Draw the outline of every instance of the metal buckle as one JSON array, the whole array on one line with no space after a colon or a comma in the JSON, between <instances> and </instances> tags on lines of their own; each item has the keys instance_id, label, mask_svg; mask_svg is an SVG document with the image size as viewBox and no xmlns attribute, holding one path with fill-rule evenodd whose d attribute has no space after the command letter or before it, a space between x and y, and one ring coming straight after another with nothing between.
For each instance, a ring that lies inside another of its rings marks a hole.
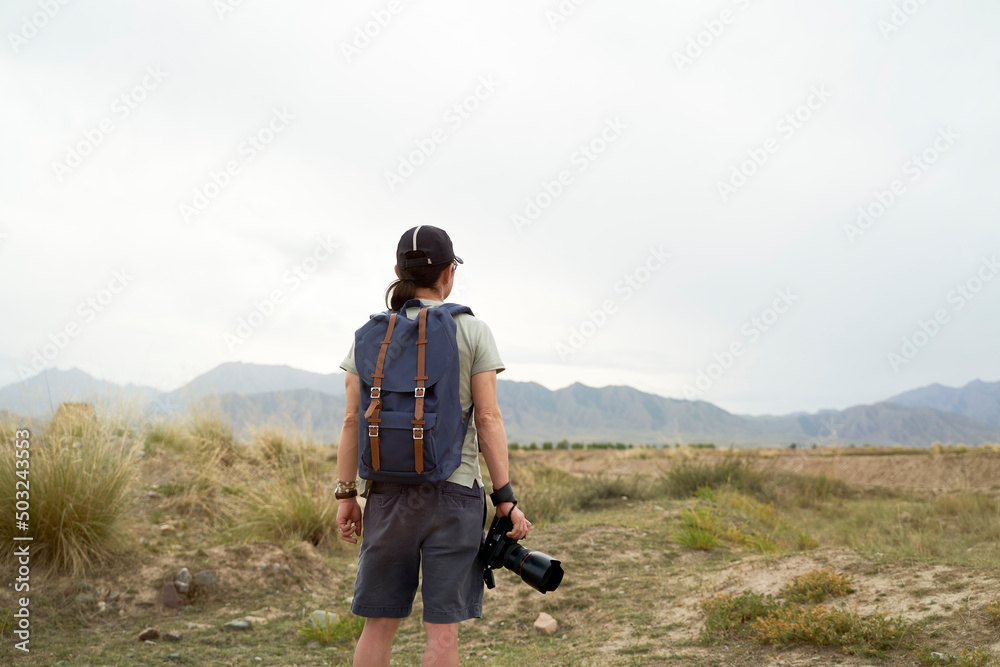
<instances>
[{"instance_id":1,"label":"metal buckle","mask_svg":"<svg viewBox=\"0 0 1000 667\"><path fill-rule=\"evenodd\" d=\"M413 430L413 438L416 440L423 440L423 427L416 427L411 430Z\"/></svg>"},{"instance_id":2,"label":"metal buckle","mask_svg":"<svg viewBox=\"0 0 1000 667\"><path fill-rule=\"evenodd\" d=\"M418 398L423 398L425 395L425 388L423 387L419 387L415 388L415 397Z\"/></svg>"},{"instance_id":3,"label":"metal buckle","mask_svg":"<svg viewBox=\"0 0 1000 667\"><path fill-rule=\"evenodd\" d=\"M368 430L368 435L371 437L378 437L378 432L379 428L378 425L369 425Z\"/></svg>"},{"instance_id":4,"label":"metal buckle","mask_svg":"<svg viewBox=\"0 0 1000 667\"><path fill-rule=\"evenodd\" d=\"M379 399L380 397L380 387L373 387L371 388L370 397L372 399Z\"/></svg>"}]
</instances>

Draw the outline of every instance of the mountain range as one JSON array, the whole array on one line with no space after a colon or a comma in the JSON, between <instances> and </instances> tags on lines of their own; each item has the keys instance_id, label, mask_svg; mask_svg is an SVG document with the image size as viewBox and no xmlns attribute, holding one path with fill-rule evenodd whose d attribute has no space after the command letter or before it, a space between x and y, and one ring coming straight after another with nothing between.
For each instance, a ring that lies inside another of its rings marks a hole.
<instances>
[{"instance_id":1,"label":"mountain range","mask_svg":"<svg viewBox=\"0 0 1000 667\"><path fill-rule=\"evenodd\" d=\"M665 398L625 386L589 387L579 383L554 391L535 383L499 380L498 396L509 440L523 443L566 440L586 442L601 441L663 444L713 442L718 445L771 446L833 444L929 446L934 441L974 444L1000 441L1000 382L988 383L976 380L959 389L936 384L908 391L881 402L844 409L776 416L736 415L707 402ZM97 379L78 369L47 371L25 381L0 388L0 410L47 420L62 401L90 400L101 406L130 406L152 416L182 414L193 404L216 407L231 421L240 437L247 438L253 426L268 423L309 432L320 442L337 442L345 404L344 373L320 374L284 366L269 366L234 362L222 364L170 393L134 384L123 386Z\"/></svg>"}]
</instances>

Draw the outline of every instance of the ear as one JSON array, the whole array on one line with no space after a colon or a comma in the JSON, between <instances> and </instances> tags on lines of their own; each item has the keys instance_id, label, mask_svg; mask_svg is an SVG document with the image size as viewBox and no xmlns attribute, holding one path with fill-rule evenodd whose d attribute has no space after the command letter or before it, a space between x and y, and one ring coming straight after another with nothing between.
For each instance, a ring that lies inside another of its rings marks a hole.
<instances>
[{"instance_id":1,"label":"ear","mask_svg":"<svg viewBox=\"0 0 1000 667\"><path fill-rule=\"evenodd\" d=\"M398 279L400 279L400 277L398 265L394 265L394 271L397 278Z\"/></svg>"},{"instance_id":2,"label":"ear","mask_svg":"<svg viewBox=\"0 0 1000 667\"><path fill-rule=\"evenodd\" d=\"M441 274L441 286L444 296L446 301L454 286L455 273L450 266Z\"/></svg>"}]
</instances>

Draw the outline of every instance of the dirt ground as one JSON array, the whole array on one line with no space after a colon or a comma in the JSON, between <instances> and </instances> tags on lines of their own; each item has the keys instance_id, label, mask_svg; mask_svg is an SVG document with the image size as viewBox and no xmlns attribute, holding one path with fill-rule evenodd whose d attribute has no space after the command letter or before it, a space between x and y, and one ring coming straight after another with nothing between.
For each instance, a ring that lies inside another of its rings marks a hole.
<instances>
[{"instance_id":1,"label":"dirt ground","mask_svg":"<svg viewBox=\"0 0 1000 667\"><path fill-rule=\"evenodd\" d=\"M647 655L659 664L780 665L791 667L825 665L902 667L913 655L887 661L859 658L809 647L785 649L704 647L697 642L705 620L699 602L713 595L747 590L775 594L792 578L823 567L853 575L856 592L831 604L841 604L861 614L880 613L942 627L942 644L952 647L984 646L1000 657L1000 634L976 616L986 603L1000 594L1000 573L938 564L919 565L878 564L850 550L822 549L802 554L775 556L746 555L729 562L709 562L711 556L701 551L683 552L672 564L666 589L673 594L652 606L653 627L663 628ZM218 632L218 625L239 618L252 618L255 623L302 616L303 608L262 605L256 591L272 586L309 591L317 609L342 600L346 584L354 581L354 569L335 571L311 544L304 542L288 550L272 543L215 546L196 553L142 553L109 574L86 578L98 592L119 591L123 610L87 614L96 623L103 614L115 614L136 628L156 623L161 631L182 630L190 635ZM962 490L994 492L1000 489L1000 453L838 456L779 451L760 453L762 464L777 470L813 474L824 473L860 487L877 486L927 491ZM621 584L620 572L636 570L660 555L648 548L625 547L621 528L599 527L580 537L556 524L546 540L536 539L531 548L567 554L589 551L606 564L588 585L628 595L630 587L664 584L637 575ZM582 452L572 451L517 453L576 474L655 474L682 460L680 455L630 451ZM164 613L158 587L184 565L192 572L209 568L221 578L208 624L185 624L180 617ZM643 664L623 657L622 651L638 641L619 610L566 608L559 613L570 628L612 627L609 637L586 664ZM38 583L37 595L72 609L76 580L66 579ZM516 608L537 601L514 584L490 592L493 606ZM0 590L0 607L13 606L13 589ZM292 576L273 572L274 565L289 566Z\"/></svg>"}]
</instances>

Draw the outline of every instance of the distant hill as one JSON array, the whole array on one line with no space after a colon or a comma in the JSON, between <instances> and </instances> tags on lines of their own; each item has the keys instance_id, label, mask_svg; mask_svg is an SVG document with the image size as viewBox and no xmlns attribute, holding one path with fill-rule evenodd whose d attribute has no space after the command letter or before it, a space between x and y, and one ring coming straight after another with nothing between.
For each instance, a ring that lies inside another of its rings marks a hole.
<instances>
[{"instance_id":1,"label":"distant hill","mask_svg":"<svg viewBox=\"0 0 1000 667\"><path fill-rule=\"evenodd\" d=\"M509 440L523 443L566 440L585 442L601 441L663 444L713 442L718 445L772 446L833 444L929 446L933 441L973 444L1000 442L1000 424L978 421L969 416L922 405L907 406L894 401L834 410L778 416L735 415L707 402L666 398L623 386L593 388L579 383L554 391L532 382L498 381L498 397ZM317 440L333 444L339 437L344 407L343 373L319 374L283 366L227 363L209 371L173 392L160 392L148 387L120 386L96 379L77 369L50 372L0 389L0 409L46 419L60 402L87 400L96 395L98 407L109 402L107 396L119 396L145 406L148 415L183 413L192 401L217 406L232 423L241 439L246 439L254 425L269 423L310 432ZM957 407L974 405L988 415L988 396L997 386L974 382L967 386L978 399L947 403Z\"/></svg>"},{"instance_id":2,"label":"distant hill","mask_svg":"<svg viewBox=\"0 0 1000 667\"><path fill-rule=\"evenodd\" d=\"M173 398L181 402L195 399L208 395L221 395L229 393L244 395L307 389L335 396L344 397L344 373L319 374L286 366L261 365L229 361L197 377L182 387L168 394Z\"/></svg>"},{"instance_id":3,"label":"distant hill","mask_svg":"<svg viewBox=\"0 0 1000 667\"><path fill-rule=\"evenodd\" d=\"M593 388L578 384L555 391L530 383L498 382L498 394L509 439L520 442L550 440L650 442L659 444L711 442L721 446L730 444L753 445L869 444L884 445L928 446L934 441L973 444L1000 442L1000 427L975 421L963 416L924 407L911 408L888 403L857 406L840 411L825 410L815 414L799 413L782 416L737 416L707 402L671 399L644 393L630 387Z\"/></svg>"},{"instance_id":4,"label":"distant hill","mask_svg":"<svg viewBox=\"0 0 1000 667\"><path fill-rule=\"evenodd\" d=\"M947 443L979 444L1000 442L1000 427L973 420L964 416L927 407L909 407L887 402L870 405L859 405L838 412L819 415L806 415L797 419L804 432L826 438L834 432L840 443L900 444L914 446L926 446L935 440Z\"/></svg>"},{"instance_id":5,"label":"distant hill","mask_svg":"<svg viewBox=\"0 0 1000 667\"><path fill-rule=\"evenodd\" d=\"M41 418L51 418L61 402L89 400L99 404L130 404L145 405L161 392L153 388L131 384L123 386L97 379L84 372L74 368L69 370L49 369L24 381L0 388L0 408L13 413L35 416Z\"/></svg>"},{"instance_id":6,"label":"distant hill","mask_svg":"<svg viewBox=\"0 0 1000 667\"><path fill-rule=\"evenodd\" d=\"M642 392L627 386L593 388L577 383L554 392L534 383L498 381L498 398L509 440L517 441L575 439L583 441L622 441L667 443L699 441L714 439L727 442L734 437L741 442L765 442L768 435L777 435L745 418L734 415L710 403L666 398Z\"/></svg>"},{"instance_id":7,"label":"distant hill","mask_svg":"<svg viewBox=\"0 0 1000 667\"><path fill-rule=\"evenodd\" d=\"M887 402L913 407L923 406L960 414L975 420L995 425L1000 425L1000 382L987 383L977 379L960 388L947 387L937 383L924 387L908 391L888 399Z\"/></svg>"}]
</instances>

